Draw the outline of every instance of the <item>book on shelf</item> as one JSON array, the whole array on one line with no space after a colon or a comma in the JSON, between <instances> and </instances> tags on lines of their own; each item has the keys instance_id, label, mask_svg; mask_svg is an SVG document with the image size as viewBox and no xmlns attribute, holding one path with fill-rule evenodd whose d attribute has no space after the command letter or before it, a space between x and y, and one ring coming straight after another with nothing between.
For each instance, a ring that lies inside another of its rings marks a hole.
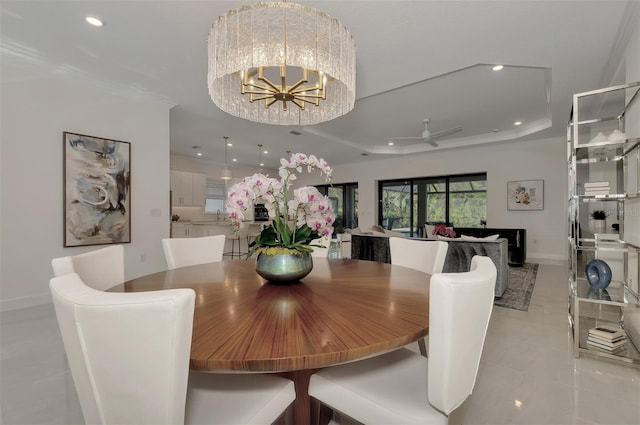
<instances>
[{"instance_id":1,"label":"book on shelf","mask_svg":"<svg viewBox=\"0 0 640 425\"><path fill-rule=\"evenodd\" d=\"M616 341L617 342L608 342L600 340L594 339L594 338L590 336L587 341L588 344L596 346L604 349L613 350L625 345L626 341L626 338L621 339Z\"/></svg>"},{"instance_id":2,"label":"book on shelf","mask_svg":"<svg viewBox=\"0 0 640 425\"><path fill-rule=\"evenodd\" d=\"M585 182L584 185L585 189L588 188L610 187L609 186L609 182L607 181L597 181L595 182Z\"/></svg>"},{"instance_id":3,"label":"book on shelf","mask_svg":"<svg viewBox=\"0 0 640 425\"><path fill-rule=\"evenodd\" d=\"M622 335L613 339L609 339L598 336L597 335L589 334L589 339L594 341L595 342L600 342L604 343L609 344L617 343L618 341L626 339L626 335Z\"/></svg>"},{"instance_id":4,"label":"book on shelf","mask_svg":"<svg viewBox=\"0 0 640 425\"><path fill-rule=\"evenodd\" d=\"M602 186L588 187L585 185L584 189L585 195L610 194L610 187L607 182L607 186Z\"/></svg>"},{"instance_id":5,"label":"book on shelf","mask_svg":"<svg viewBox=\"0 0 640 425\"><path fill-rule=\"evenodd\" d=\"M612 326L604 325L600 325L589 330L589 336L593 336L610 341L617 339L622 336L626 338L626 334L624 329L619 328Z\"/></svg>"},{"instance_id":6,"label":"book on shelf","mask_svg":"<svg viewBox=\"0 0 640 425\"><path fill-rule=\"evenodd\" d=\"M607 195L611 194L609 190L585 190L584 196L588 196Z\"/></svg>"},{"instance_id":7,"label":"book on shelf","mask_svg":"<svg viewBox=\"0 0 640 425\"><path fill-rule=\"evenodd\" d=\"M587 347L589 350L593 350L609 354L616 355L622 355L627 352L626 351L627 348L625 344L614 349L604 348L603 348L594 344L589 344L591 343L587 342Z\"/></svg>"}]
</instances>

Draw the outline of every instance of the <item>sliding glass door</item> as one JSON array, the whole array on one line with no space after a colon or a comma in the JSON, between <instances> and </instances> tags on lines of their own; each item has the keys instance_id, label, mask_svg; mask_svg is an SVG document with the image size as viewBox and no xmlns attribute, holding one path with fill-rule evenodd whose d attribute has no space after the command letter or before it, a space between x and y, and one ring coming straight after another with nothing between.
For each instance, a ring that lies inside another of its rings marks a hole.
<instances>
[{"instance_id":1,"label":"sliding glass door","mask_svg":"<svg viewBox=\"0 0 640 425\"><path fill-rule=\"evenodd\" d=\"M329 197L332 203L333 210L336 214L336 219L334 224L334 228L354 228L358 226L358 187L357 183L348 183L346 184L322 185L316 186L321 193Z\"/></svg>"},{"instance_id":2,"label":"sliding glass door","mask_svg":"<svg viewBox=\"0 0 640 425\"><path fill-rule=\"evenodd\" d=\"M424 224L444 223L461 227L480 227L480 220L486 219L486 173L479 174L446 176L383 181L379 182L379 224L385 228L405 233L410 236L423 236L423 230Z\"/></svg>"}]
</instances>

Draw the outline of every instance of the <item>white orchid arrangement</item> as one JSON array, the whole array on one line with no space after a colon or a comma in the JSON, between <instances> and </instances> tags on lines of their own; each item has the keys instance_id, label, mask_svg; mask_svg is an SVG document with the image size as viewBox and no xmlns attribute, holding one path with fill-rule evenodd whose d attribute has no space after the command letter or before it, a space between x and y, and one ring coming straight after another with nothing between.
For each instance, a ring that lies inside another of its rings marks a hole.
<instances>
[{"instance_id":1,"label":"white orchid arrangement","mask_svg":"<svg viewBox=\"0 0 640 425\"><path fill-rule=\"evenodd\" d=\"M328 238L332 235L335 217L329 198L321 194L316 187L308 186L293 189L293 198L289 199L292 182L296 180L295 172L301 173L305 167L309 173L318 169L329 183L332 178L332 169L324 159L301 153L292 154L288 160L284 158L280 159L279 180L260 174L246 177L229 189L226 206L234 230L237 234L245 219L249 216L258 200L262 200L267 208L271 224L263 229L251 245L247 258L256 253L288 253L299 254L313 251L311 242L316 239ZM290 229L289 220L295 221L295 229Z\"/></svg>"}]
</instances>

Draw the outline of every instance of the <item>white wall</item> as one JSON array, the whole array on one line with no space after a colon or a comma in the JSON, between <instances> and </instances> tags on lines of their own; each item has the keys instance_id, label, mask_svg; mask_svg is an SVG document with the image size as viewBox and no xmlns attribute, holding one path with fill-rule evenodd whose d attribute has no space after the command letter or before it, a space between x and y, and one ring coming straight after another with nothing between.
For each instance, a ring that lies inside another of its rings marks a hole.
<instances>
[{"instance_id":1,"label":"white wall","mask_svg":"<svg viewBox=\"0 0 640 425\"><path fill-rule=\"evenodd\" d=\"M145 103L121 98L76 83L39 75L3 63L1 71L2 90L1 103L1 183L0 307L4 310L50 302L48 282L52 275L50 260L55 257L76 254L101 247L63 248L63 187L62 182L63 151L62 133L67 131L131 142L131 184L132 242L124 245L126 258L125 267L127 279L166 269L160 239L169 235L169 105Z\"/></svg>"},{"instance_id":2,"label":"white wall","mask_svg":"<svg viewBox=\"0 0 640 425\"><path fill-rule=\"evenodd\" d=\"M567 200L566 141L562 138L522 142L498 143L484 146L397 157L390 156L380 160L366 163L334 166L334 183L358 182L359 192L359 226L365 229L377 222L377 181L391 179L482 172L487 172L487 227L523 228L527 229L527 260L557 262L567 260L567 237L566 222ZM544 179L544 211L507 211L507 182L515 180ZM324 183L320 177L304 175L296 182L300 185Z\"/></svg>"}]
</instances>

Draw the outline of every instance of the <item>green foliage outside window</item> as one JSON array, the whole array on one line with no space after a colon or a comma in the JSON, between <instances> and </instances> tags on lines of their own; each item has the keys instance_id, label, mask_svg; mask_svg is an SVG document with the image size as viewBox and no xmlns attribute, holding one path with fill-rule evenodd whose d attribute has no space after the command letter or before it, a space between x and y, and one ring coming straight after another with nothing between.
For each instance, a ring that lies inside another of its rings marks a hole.
<instances>
[{"instance_id":1,"label":"green foliage outside window","mask_svg":"<svg viewBox=\"0 0 640 425\"><path fill-rule=\"evenodd\" d=\"M486 219L486 174L450 176L431 178L422 178L399 181L380 182L380 212L381 224L385 227L391 229L402 229L415 235L425 222L447 222L459 227L476 227L480 225L480 220Z\"/></svg>"}]
</instances>

